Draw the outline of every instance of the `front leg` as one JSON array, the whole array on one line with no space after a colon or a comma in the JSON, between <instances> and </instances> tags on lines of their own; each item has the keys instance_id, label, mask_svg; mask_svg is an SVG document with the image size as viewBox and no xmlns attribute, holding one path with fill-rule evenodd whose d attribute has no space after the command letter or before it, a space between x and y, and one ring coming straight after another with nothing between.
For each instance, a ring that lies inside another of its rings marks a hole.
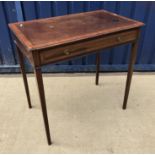
<instances>
[{"instance_id":1,"label":"front leg","mask_svg":"<svg viewBox=\"0 0 155 155\"><path fill-rule=\"evenodd\" d=\"M40 100L42 111L44 123L46 133L48 144L50 145L52 144L51 139L49 126L47 112L46 103L44 89L43 81L42 76L41 68L40 67L36 68L38 67L34 68L35 76L36 74L36 79L38 87L38 89Z\"/></svg>"},{"instance_id":2,"label":"front leg","mask_svg":"<svg viewBox=\"0 0 155 155\"><path fill-rule=\"evenodd\" d=\"M100 53L98 51L96 54L96 85L98 85L99 81L99 76L100 62Z\"/></svg>"},{"instance_id":3,"label":"front leg","mask_svg":"<svg viewBox=\"0 0 155 155\"><path fill-rule=\"evenodd\" d=\"M132 42L131 53L129 65L127 77L126 86L125 91L124 100L122 108L125 109L126 109L127 105L127 102L129 94L131 82L132 79L133 69L136 58L137 49L138 45L138 41L137 41L133 43Z\"/></svg>"}]
</instances>

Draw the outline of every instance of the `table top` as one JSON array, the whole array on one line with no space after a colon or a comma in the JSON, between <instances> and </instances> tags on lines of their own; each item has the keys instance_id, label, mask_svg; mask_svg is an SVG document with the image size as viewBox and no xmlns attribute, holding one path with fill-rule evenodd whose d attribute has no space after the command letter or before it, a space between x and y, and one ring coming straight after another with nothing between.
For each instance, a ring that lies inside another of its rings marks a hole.
<instances>
[{"instance_id":1,"label":"table top","mask_svg":"<svg viewBox=\"0 0 155 155\"><path fill-rule=\"evenodd\" d=\"M98 10L96 11L87 12L83 13L73 14L62 16L47 18L29 21L23 22L13 23L9 24L10 29L11 29L14 34L22 43L26 48L28 50L36 50L51 47L68 43L71 43L77 41L91 38L99 36L126 30L135 28L140 27L144 25L142 22L136 21L119 15L103 10Z\"/></svg>"}]
</instances>

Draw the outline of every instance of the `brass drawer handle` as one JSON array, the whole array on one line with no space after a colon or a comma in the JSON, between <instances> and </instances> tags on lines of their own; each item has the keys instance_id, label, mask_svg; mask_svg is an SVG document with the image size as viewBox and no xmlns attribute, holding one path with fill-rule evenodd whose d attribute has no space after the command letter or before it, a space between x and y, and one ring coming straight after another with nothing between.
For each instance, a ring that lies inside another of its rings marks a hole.
<instances>
[{"instance_id":1,"label":"brass drawer handle","mask_svg":"<svg viewBox=\"0 0 155 155\"><path fill-rule=\"evenodd\" d=\"M122 41L122 38L121 37L117 37L117 41L120 42Z\"/></svg>"},{"instance_id":2,"label":"brass drawer handle","mask_svg":"<svg viewBox=\"0 0 155 155\"><path fill-rule=\"evenodd\" d=\"M64 52L65 55L70 55L70 53L68 49L65 49Z\"/></svg>"}]
</instances>

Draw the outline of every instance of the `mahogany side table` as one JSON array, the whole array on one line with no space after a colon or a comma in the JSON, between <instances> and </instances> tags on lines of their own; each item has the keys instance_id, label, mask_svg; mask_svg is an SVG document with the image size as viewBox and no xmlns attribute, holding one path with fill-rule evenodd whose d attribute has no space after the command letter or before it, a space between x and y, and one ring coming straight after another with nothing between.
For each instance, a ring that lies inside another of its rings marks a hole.
<instances>
[{"instance_id":1,"label":"mahogany side table","mask_svg":"<svg viewBox=\"0 0 155 155\"><path fill-rule=\"evenodd\" d=\"M19 60L20 65L26 92L28 103L29 108L32 108L31 104L28 85L26 74L24 66L24 56L26 56L29 61L33 66L37 82L40 99L43 117L47 139L49 145L52 143L51 140L50 132L47 113L46 104L43 81L42 77L41 66L44 65L70 59L74 57L84 56L99 50L112 47L123 44L132 43L130 60L127 77L124 100L123 105L123 109L126 109L127 103L133 71L133 67L136 57L137 48L138 44L138 40L140 32L140 28L144 25L142 22L137 21L103 10L99 10L95 11L82 13L42 19L23 22L20 22L9 24L9 26L13 33L14 39L17 49ZM96 85L98 84L99 78L100 52L97 52L96 63Z\"/></svg>"}]
</instances>

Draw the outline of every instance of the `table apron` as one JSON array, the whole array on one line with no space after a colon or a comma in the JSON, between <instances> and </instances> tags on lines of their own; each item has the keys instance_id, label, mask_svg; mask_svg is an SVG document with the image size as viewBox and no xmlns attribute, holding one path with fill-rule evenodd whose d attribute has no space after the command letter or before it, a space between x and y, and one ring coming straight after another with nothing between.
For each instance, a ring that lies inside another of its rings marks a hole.
<instances>
[{"instance_id":1,"label":"table apron","mask_svg":"<svg viewBox=\"0 0 155 155\"><path fill-rule=\"evenodd\" d=\"M75 43L70 44L62 46L59 46L54 48L50 48L39 52L40 62L41 65L58 62L59 61L67 60L67 59L75 57L89 54L102 49L111 47L127 43L132 42L136 40L138 36L138 32L137 29L136 29L124 32L122 32L105 36L91 39L90 40L82 41Z\"/></svg>"}]
</instances>

